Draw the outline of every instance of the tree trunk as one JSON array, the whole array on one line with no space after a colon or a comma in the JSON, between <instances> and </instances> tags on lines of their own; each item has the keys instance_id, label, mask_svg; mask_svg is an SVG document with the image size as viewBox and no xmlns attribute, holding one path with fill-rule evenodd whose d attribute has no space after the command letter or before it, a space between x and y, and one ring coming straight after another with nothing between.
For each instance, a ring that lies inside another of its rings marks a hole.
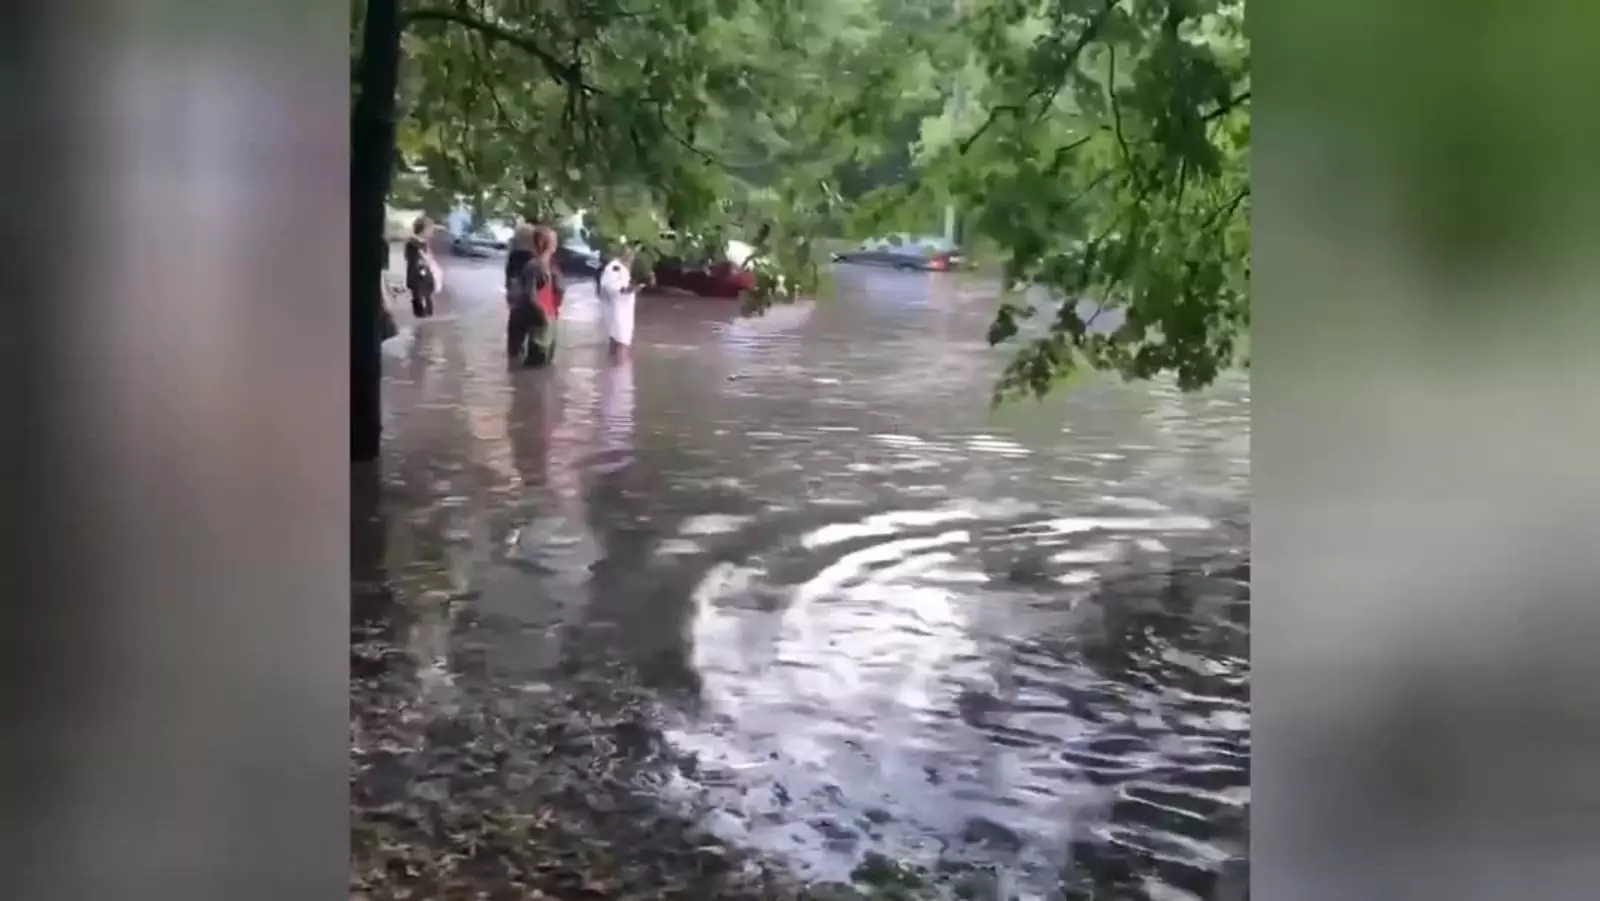
<instances>
[{"instance_id":1,"label":"tree trunk","mask_svg":"<svg viewBox=\"0 0 1600 901\"><path fill-rule=\"evenodd\" d=\"M353 74L356 90L351 117L350 219L351 453L353 462L366 462L378 458L381 438L381 319L384 300L383 270L389 251L386 239L386 201L389 191L395 151L395 112L400 52L401 20L398 0L367 0L363 27L360 59Z\"/></svg>"}]
</instances>

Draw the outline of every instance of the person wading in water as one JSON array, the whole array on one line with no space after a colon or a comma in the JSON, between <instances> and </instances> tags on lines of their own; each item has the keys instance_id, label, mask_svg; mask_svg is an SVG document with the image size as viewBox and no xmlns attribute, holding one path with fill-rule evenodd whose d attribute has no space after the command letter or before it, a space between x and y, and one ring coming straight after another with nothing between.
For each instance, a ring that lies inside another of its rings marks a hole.
<instances>
[{"instance_id":1,"label":"person wading in water","mask_svg":"<svg viewBox=\"0 0 1600 901\"><path fill-rule=\"evenodd\" d=\"M554 264L557 236L553 229L541 226L535 230L533 238L533 258L523 265L509 294L510 308L508 312L507 341L508 356L514 360L520 358L525 366L541 366L550 362L555 352L556 326L565 292L565 281Z\"/></svg>"},{"instance_id":2,"label":"person wading in water","mask_svg":"<svg viewBox=\"0 0 1600 901\"><path fill-rule=\"evenodd\" d=\"M413 313L417 319L432 317L434 310L434 295L438 286L435 274L437 265L428 246L433 227L430 219L424 216L418 218L413 225L413 235L406 243L404 252L406 265L406 285L410 292Z\"/></svg>"},{"instance_id":3,"label":"person wading in water","mask_svg":"<svg viewBox=\"0 0 1600 901\"><path fill-rule=\"evenodd\" d=\"M597 291L603 323L609 342L610 353L615 358L626 357L631 346L634 328L637 288L632 282L633 249L625 246L620 253L603 267L597 279Z\"/></svg>"}]
</instances>

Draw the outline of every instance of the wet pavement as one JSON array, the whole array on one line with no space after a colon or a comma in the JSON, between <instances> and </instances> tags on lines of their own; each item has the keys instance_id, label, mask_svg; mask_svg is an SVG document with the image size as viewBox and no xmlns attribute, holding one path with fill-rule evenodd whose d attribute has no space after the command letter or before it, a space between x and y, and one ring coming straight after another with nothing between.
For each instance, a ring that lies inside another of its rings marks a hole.
<instances>
[{"instance_id":1,"label":"wet pavement","mask_svg":"<svg viewBox=\"0 0 1600 901\"><path fill-rule=\"evenodd\" d=\"M725 300L643 297L632 362L608 362L590 287L579 282L564 312L558 364L550 371L512 370L504 358L499 263L449 260L437 317L413 324L386 361L387 445L382 486L358 487L353 692L353 742L371 751L380 707L417 726L416 742L428 743L427 723L473 706L515 721L525 699L560 694L625 669L636 693L609 715L604 753L619 753L629 731L678 763L650 792L727 842L773 855L816 879L844 879L869 851L937 869L975 863L994 868L1016 895L1046 897L1057 882L1120 886L1121 897L1217 897L1244 856L1249 754L1248 571L1248 386L1241 378L1189 397L1166 385L1089 384L1047 403L988 410L988 387L1003 358L982 341L994 301L982 284L946 276L841 268L832 297L742 321Z\"/></svg>"}]
</instances>

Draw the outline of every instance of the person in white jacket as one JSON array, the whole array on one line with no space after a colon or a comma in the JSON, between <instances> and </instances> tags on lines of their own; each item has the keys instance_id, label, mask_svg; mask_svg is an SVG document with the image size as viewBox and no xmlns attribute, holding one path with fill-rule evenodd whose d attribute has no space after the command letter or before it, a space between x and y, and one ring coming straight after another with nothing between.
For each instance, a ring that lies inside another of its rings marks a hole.
<instances>
[{"instance_id":1,"label":"person in white jacket","mask_svg":"<svg viewBox=\"0 0 1600 901\"><path fill-rule=\"evenodd\" d=\"M630 248L625 248L603 267L598 279L598 295L602 320L609 342L610 351L616 356L625 355L631 346L634 328L636 294L637 288L632 282L632 265L635 252Z\"/></svg>"}]
</instances>

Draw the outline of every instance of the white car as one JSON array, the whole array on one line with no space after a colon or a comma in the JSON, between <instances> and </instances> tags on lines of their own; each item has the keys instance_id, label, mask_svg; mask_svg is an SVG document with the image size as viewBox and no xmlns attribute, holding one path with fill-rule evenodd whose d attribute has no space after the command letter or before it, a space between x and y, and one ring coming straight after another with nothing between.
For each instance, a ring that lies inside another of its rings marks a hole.
<instances>
[{"instance_id":1,"label":"white car","mask_svg":"<svg viewBox=\"0 0 1600 901\"><path fill-rule=\"evenodd\" d=\"M491 221L465 233L451 229L451 249L457 256L484 257L507 252L514 233L514 228L507 223Z\"/></svg>"}]
</instances>

